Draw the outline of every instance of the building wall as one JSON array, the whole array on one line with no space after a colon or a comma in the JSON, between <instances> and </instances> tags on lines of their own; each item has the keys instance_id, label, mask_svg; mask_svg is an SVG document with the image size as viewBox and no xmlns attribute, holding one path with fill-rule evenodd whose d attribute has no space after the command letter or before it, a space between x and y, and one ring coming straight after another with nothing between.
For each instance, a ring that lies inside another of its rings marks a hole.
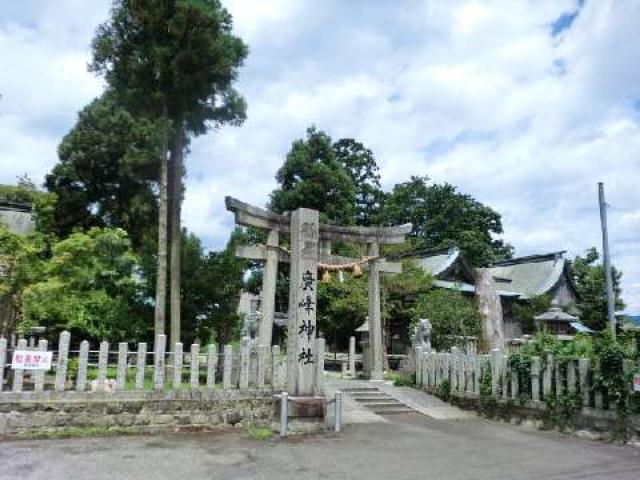
<instances>
[{"instance_id":1,"label":"building wall","mask_svg":"<svg viewBox=\"0 0 640 480\"><path fill-rule=\"evenodd\" d=\"M503 315L503 322L504 336L505 340L508 340L521 337L523 333L520 320L515 318L513 311L513 300L510 298L501 297L501 303Z\"/></svg>"},{"instance_id":2,"label":"building wall","mask_svg":"<svg viewBox=\"0 0 640 480\"><path fill-rule=\"evenodd\" d=\"M31 212L27 212L14 210L4 210L0 208L0 223L8 227L11 232L21 235L27 235L35 232L35 221L33 220L33 216Z\"/></svg>"},{"instance_id":3,"label":"building wall","mask_svg":"<svg viewBox=\"0 0 640 480\"><path fill-rule=\"evenodd\" d=\"M562 307L567 307L576 303L576 298L575 293L569 284L569 282L565 275L563 275L557 286L550 292L552 296L552 300L558 303Z\"/></svg>"}]
</instances>

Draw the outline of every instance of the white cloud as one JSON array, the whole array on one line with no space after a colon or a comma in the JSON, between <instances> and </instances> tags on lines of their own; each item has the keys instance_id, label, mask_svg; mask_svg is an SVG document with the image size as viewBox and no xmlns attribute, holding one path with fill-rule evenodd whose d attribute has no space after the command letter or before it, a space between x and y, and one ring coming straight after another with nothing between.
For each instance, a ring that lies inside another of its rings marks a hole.
<instances>
[{"instance_id":1,"label":"white cloud","mask_svg":"<svg viewBox=\"0 0 640 480\"><path fill-rule=\"evenodd\" d=\"M489 0L473 1L341 2L235 0L225 2L233 15L237 31L249 44L250 52L238 86L249 102L248 121L240 128L226 127L195 140L188 161L187 193L184 209L185 223L213 247L222 246L232 225L231 215L224 211L223 196L227 193L262 206L275 185L274 176L290 146L312 122L335 137L355 137L375 151L387 189L415 173L452 183L503 213L505 237L522 254L568 249L572 256L600 243L596 182L605 181L612 209L609 216L613 259L624 272L624 295L631 311L640 311L640 245L637 240L640 224L640 189L636 188L640 167L640 65L640 43L636 41L640 3L632 0L586 1L571 25L553 38L551 25L564 14L577 11L578 1ZM36 8L0 6L0 91L6 96L0 102L1 181L9 181L27 169L38 179L52 166L60 135L73 124L75 112L100 90L100 82L84 70L94 27L107 16L108 2L39 2Z\"/></svg>"}]
</instances>

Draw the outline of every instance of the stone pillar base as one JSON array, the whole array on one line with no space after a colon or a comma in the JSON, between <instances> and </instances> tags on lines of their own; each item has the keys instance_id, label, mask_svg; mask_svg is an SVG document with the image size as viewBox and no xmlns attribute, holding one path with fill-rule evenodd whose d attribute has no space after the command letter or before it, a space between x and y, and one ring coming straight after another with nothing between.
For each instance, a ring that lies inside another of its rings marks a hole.
<instances>
[{"instance_id":1,"label":"stone pillar base","mask_svg":"<svg viewBox=\"0 0 640 480\"><path fill-rule=\"evenodd\" d=\"M310 397L288 397L289 401L288 408L288 419L287 434L304 434L321 432L327 429L326 422L327 401L325 397L319 396L312 396ZM280 398L275 404L275 417L279 419L280 411ZM276 422L273 426L274 431L280 433L280 423Z\"/></svg>"}]
</instances>

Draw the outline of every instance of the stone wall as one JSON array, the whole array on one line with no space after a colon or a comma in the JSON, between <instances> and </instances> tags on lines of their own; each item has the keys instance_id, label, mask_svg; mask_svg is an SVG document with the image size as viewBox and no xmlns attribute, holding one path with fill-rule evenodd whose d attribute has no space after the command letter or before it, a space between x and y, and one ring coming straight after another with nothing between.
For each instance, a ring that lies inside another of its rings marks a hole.
<instances>
[{"instance_id":1,"label":"stone wall","mask_svg":"<svg viewBox=\"0 0 640 480\"><path fill-rule=\"evenodd\" d=\"M223 426L272 423L275 406L272 392L262 391L242 391L203 390L199 391L145 391L141 392L133 391L100 394L88 392L44 392L36 396L29 393L15 394L4 394L0 403L0 436L36 435L62 431L72 428L93 428L116 429L120 431L145 432L162 431L188 428L210 428Z\"/></svg>"},{"instance_id":2,"label":"stone wall","mask_svg":"<svg viewBox=\"0 0 640 480\"><path fill-rule=\"evenodd\" d=\"M487 417L496 420L501 420L516 425L522 425L544 429L555 429L560 427L548 412L545 403L539 403L534 406L530 405L526 406L515 404L511 402L494 402L488 406L483 404L480 398L469 398L458 396L451 396L447 401L463 409L474 410ZM607 411L591 408L582 408L574 414L572 418L564 422L568 424L563 430L567 432L572 432L579 436L595 439L609 440L616 439L621 427L616 411ZM624 421L629 436L628 440L635 443L640 442L640 415L631 415ZM435 396L439 393L434 389L429 389Z\"/></svg>"}]
</instances>

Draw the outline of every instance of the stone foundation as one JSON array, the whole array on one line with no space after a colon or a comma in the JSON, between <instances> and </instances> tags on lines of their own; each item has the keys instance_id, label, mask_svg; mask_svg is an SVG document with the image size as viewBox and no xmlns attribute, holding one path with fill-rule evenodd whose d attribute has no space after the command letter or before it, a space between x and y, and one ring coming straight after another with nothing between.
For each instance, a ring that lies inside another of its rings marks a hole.
<instances>
[{"instance_id":1,"label":"stone foundation","mask_svg":"<svg viewBox=\"0 0 640 480\"><path fill-rule=\"evenodd\" d=\"M510 401L500 401L483 406L478 398L468 398L456 396L452 396L449 402L463 409L479 411L479 413L495 420L500 420L515 425L521 425L543 429L557 429L556 425L546 411L546 406L545 402L539 402L534 406L522 406ZM614 439L619 435L620 425L616 411L608 411L591 408L583 408L574 415L570 430L575 434L593 439L609 440ZM627 418L628 440L634 443L640 442L640 415L632 415ZM430 393L435 394L439 393L432 390Z\"/></svg>"},{"instance_id":2,"label":"stone foundation","mask_svg":"<svg viewBox=\"0 0 640 480\"><path fill-rule=\"evenodd\" d=\"M197 428L205 429L240 424L270 424L274 418L274 399L270 391L227 392L215 391L123 392L107 394L68 392L45 392L36 396L25 394L3 394L0 404L0 436L38 435L80 428L102 428L120 431L147 432Z\"/></svg>"}]
</instances>

